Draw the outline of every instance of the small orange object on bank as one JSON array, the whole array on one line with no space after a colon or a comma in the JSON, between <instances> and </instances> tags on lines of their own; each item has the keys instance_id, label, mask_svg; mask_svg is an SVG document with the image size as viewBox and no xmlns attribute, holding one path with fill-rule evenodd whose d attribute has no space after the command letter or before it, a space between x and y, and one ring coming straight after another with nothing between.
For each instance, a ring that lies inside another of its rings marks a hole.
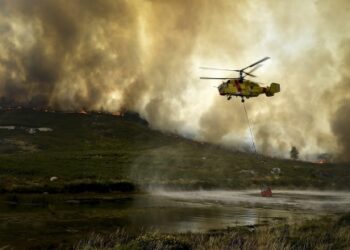
<instances>
[{"instance_id":1,"label":"small orange object on bank","mask_svg":"<svg viewBox=\"0 0 350 250\"><path fill-rule=\"evenodd\" d=\"M261 196L264 197L272 197L272 191L270 187L264 187L262 188L261 189Z\"/></svg>"}]
</instances>

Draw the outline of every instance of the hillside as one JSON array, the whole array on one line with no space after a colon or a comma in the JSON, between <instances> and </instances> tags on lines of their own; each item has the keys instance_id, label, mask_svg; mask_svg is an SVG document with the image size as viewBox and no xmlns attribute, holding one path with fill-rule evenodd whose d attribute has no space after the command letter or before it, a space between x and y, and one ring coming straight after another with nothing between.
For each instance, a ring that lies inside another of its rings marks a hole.
<instances>
[{"instance_id":1,"label":"hillside","mask_svg":"<svg viewBox=\"0 0 350 250\"><path fill-rule=\"evenodd\" d=\"M89 114L46 112L22 109L14 110L0 111L0 192L71 192L94 191L106 192L113 191L133 191L136 187L140 189L147 187L161 187L190 189L205 188L226 188L230 189L257 188L264 184L282 188L350 189L350 167L344 164L318 164L296 161L269 158L246 153L232 151L213 145L193 141L170 134L166 134L150 129L146 122L134 114L128 113L122 116L94 113ZM280 173L272 173L272 168L280 168ZM54 175L58 180L49 181Z\"/></svg>"}]
</instances>

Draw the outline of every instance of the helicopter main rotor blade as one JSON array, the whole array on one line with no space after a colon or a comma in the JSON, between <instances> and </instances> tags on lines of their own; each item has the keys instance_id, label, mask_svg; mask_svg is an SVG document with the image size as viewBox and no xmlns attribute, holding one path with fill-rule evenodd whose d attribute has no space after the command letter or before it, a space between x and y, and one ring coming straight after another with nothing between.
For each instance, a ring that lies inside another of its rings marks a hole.
<instances>
[{"instance_id":1,"label":"helicopter main rotor blade","mask_svg":"<svg viewBox=\"0 0 350 250\"><path fill-rule=\"evenodd\" d=\"M246 75L244 77L248 76L252 77L256 77L256 76L247 72L243 72L245 71L242 72Z\"/></svg>"},{"instance_id":2,"label":"helicopter main rotor blade","mask_svg":"<svg viewBox=\"0 0 350 250\"><path fill-rule=\"evenodd\" d=\"M200 67L200 69L211 70L215 70L228 71L232 71L239 72L239 70L233 69L223 69L219 68L205 67Z\"/></svg>"},{"instance_id":3,"label":"helicopter main rotor blade","mask_svg":"<svg viewBox=\"0 0 350 250\"><path fill-rule=\"evenodd\" d=\"M256 77L257 76L250 73L252 73L262 66L263 65L260 64L256 65L253 69L248 72L243 71L243 73L247 74L244 76L248 76L247 75L252 77Z\"/></svg>"},{"instance_id":4,"label":"helicopter main rotor blade","mask_svg":"<svg viewBox=\"0 0 350 250\"><path fill-rule=\"evenodd\" d=\"M244 79L246 76L257 77L251 73L261 67L260 63L261 63L271 58L269 57L264 57L264 58L244 68L239 70L235 69L227 69L208 67L200 67L200 69L211 70L230 71L234 71L239 73L240 74L240 78L220 78L204 77L199 78L201 79ZM247 69L253 67L254 67L253 69L248 72L245 72L246 68ZM242 74L244 73L245 75Z\"/></svg>"},{"instance_id":5,"label":"helicopter main rotor blade","mask_svg":"<svg viewBox=\"0 0 350 250\"><path fill-rule=\"evenodd\" d=\"M266 57L262 59L246 67L240 70L242 70L243 71L248 68L252 67L258 64L262 63L262 62L267 60L271 58L270 57Z\"/></svg>"},{"instance_id":6,"label":"helicopter main rotor blade","mask_svg":"<svg viewBox=\"0 0 350 250\"><path fill-rule=\"evenodd\" d=\"M256 65L253 69L248 72L250 74L254 72L262 66L263 65L260 64ZM245 73L246 73L246 72L245 71Z\"/></svg>"},{"instance_id":7,"label":"helicopter main rotor blade","mask_svg":"<svg viewBox=\"0 0 350 250\"><path fill-rule=\"evenodd\" d=\"M221 80L234 79L238 79L240 78L236 78L224 77L200 77L200 79L209 80L213 79L216 80Z\"/></svg>"}]
</instances>

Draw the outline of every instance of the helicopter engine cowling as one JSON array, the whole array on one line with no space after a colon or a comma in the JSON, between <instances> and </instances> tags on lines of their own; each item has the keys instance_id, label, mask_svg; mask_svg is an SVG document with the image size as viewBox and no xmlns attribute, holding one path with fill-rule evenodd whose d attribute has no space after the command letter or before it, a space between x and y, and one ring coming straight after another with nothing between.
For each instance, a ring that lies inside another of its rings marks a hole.
<instances>
[{"instance_id":1,"label":"helicopter engine cowling","mask_svg":"<svg viewBox=\"0 0 350 250\"><path fill-rule=\"evenodd\" d=\"M280 92L280 84L276 83L270 83L272 84L268 87L267 87L265 92L266 96L272 96L276 93Z\"/></svg>"}]
</instances>

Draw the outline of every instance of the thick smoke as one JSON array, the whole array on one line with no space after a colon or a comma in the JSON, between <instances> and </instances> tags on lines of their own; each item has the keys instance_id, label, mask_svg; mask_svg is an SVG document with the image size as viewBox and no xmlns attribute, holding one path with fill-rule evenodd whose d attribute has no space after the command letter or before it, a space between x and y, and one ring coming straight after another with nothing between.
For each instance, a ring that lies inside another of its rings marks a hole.
<instances>
[{"instance_id":1,"label":"thick smoke","mask_svg":"<svg viewBox=\"0 0 350 250\"><path fill-rule=\"evenodd\" d=\"M0 99L2 103L14 103L28 106L47 107L63 110L77 111L82 109L110 111L131 110L138 112L155 128L180 133L195 139L219 143L238 149L246 149L250 142L248 126L242 104L236 99L229 102L219 95L213 86L221 83L216 81L199 81L199 75L215 76L218 72L199 71L198 66L211 66L241 68L265 56L271 57L259 71L257 81L266 83L281 82L282 92L271 98L263 96L247 101L247 109L254 131L258 151L268 155L287 157L292 144L296 146L304 159L313 159L317 154L330 153L338 155L340 160L350 160L350 134L348 129L350 96L349 91L350 40L348 16L350 4L347 0L327 1L301 1L285 2L274 0L268 1L152 0L0 0Z\"/></svg>"},{"instance_id":2,"label":"thick smoke","mask_svg":"<svg viewBox=\"0 0 350 250\"><path fill-rule=\"evenodd\" d=\"M137 36L138 22L134 8L123 1L93 1L33 0L29 1L21 0L1 1L1 31L1 79L2 97L4 101L13 101L35 106L40 106L44 105L62 109L74 110L83 108L92 109L107 108L109 102L119 107L121 96L113 93L116 89L116 84L119 88L132 83L139 74L140 66L140 47Z\"/></svg>"},{"instance_id":3,"label":"thick smoke","mask_svg":"<svg viewBox=\"0 0 350 250\"><path fill-rule=\"evenodd\" d=\"M332 117L331 122L332 131L337 138L341 146L340 156L341 160L350 161L350 131L349 127L350 121L350 72L349 68L350 62L350 39L347 39L340 47L340 55L341 63L339 66L339 72L341 77L339 81L335 87L337 89L332 93L337 96L333 98L335 103L334 108L335 110L331 113Z\"/></svg>"}]
</instances>

